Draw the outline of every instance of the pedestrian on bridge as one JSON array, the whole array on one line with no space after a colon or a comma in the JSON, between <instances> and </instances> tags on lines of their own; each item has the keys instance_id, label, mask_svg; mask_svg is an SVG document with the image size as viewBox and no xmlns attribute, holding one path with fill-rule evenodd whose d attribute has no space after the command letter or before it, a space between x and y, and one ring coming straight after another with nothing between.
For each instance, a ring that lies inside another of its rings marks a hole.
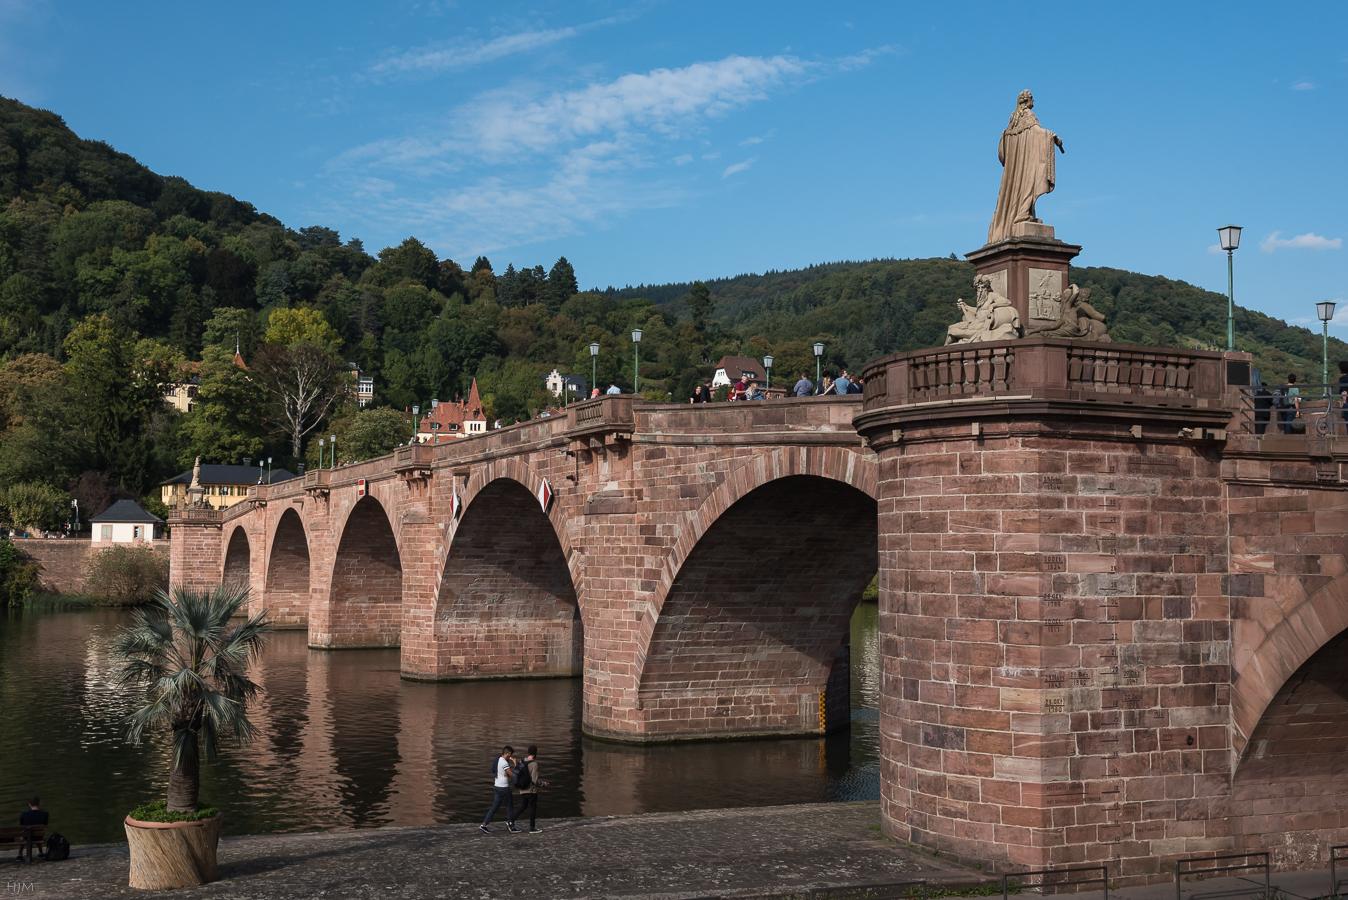
<instances>
[{"instance_id":1,"label":"pedestrian on bridge","mask_svg":"<svg viewBox=\"0 0 1348 900\"><path fill-rule=\"evenodd\" d=\"M478 828L484 834L491 834L488 825L502 804L506 806L508 830L512 833L522 833L514 824L515 814L510 782L517 762L513 756L513 748L508 745L503 748L500 756L494 761L494 800L483 823Z\"/></svg>"},{"instance_id":2,"label":"pedestrian on bridge","mask_svg":"<svg viewBox=\"0 0 1348 900\"><path fill-rule=\"evenodd\" d=\"M1345 423L1345 428L1348 429L1348 360L1343 360L1338 363L1340 375L1338 381L1341 403L1341 413Z\"/></svg>"},{"instance_id":3,"label":"pedestrian on bridge","mask_svg":"<svg viewBox=\"0 0 1348 900\"><path fill-rule=\"evenodd\" d=\"M814 392L814 385L812 381L808 379L808 373L802 371L800 379L794 386L793 390L797 398L811 396Z\"/></svg>"},{"instance_id":4,"label":"pedestrian on bridge","mask_svg":"<svg viewBox=\"0 0 1348 900\"><path fill-rule=\"evenodd\" d=\"M520 790L520 807L516 819L522 818L526 811L529 811L530 834L542 833L536 824L537 812L538 788L549 783L540 780L537 759L538 749L536 745L528 745L526 758L517 768L516 783Z\"/></svg>"}]
</instances>

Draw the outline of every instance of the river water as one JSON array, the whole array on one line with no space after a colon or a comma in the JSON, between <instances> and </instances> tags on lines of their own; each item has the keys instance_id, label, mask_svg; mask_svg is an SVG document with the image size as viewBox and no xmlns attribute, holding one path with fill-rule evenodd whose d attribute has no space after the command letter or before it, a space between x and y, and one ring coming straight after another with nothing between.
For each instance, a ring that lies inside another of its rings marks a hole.
<instances>
[{"instance_id":1,"label":"river water","mask_svg":"<svg viewBox=\"0 0 1348 900\"><path fill-rule=\"evenodd\" d=\"M538 744L541 776L551 784L540 797L540 817L616 814L879 798L877 606L863 602L852 621L852 717L851 728L825 738L633 746L597 741L581 736L581 679L500 681L424 684L399 679L399 650L309 651L303 631L276 632L253 676L265 690L250 712L259 737L247 747L226 747L216 764L203 766L202 800L226 809L226 834L480 821L491 799L490 764L502 744ZM131 616L120 610L58 612L11 610L0 614L0 822L16 817L35 792L51 814L52 827L76 843L124 841L121 819L135 805L165 796L168 752L158 745L129 746L121 736L122 723L137 701L137 691L112 684L109 651L116 632Z\"/></svg>"}]
</instances>

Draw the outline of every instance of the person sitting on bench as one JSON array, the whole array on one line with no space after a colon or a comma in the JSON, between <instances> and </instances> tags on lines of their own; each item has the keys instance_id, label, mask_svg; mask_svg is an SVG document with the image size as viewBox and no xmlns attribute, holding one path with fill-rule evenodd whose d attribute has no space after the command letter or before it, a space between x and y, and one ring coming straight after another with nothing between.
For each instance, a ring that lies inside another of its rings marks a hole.
<instances>
[{"instance_id":1,"label":"person sitting on bench","mask_svg":"<svg viewBox=\"0 0 1348 900\"><path fill-rule=\"evenodd\" d=\"M47 826L49 819L49 812L40 809L40 798L34 795L29 802L29 809L21 813L19 820L19 826ZM20 848L19 857L21 861L24 857L24 852Z\"/></svg>"}]
</instances>

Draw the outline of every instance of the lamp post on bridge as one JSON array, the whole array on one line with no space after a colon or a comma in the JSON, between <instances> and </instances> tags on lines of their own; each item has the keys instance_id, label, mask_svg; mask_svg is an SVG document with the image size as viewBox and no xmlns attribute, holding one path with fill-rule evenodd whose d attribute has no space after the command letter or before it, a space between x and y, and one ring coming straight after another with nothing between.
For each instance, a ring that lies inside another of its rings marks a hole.
<instances>
[{"instance_id":1,"label":"lamp post on bridge","mask_svg":"<svg viewBox=\"0 0 1348 900\"><path fill-rule=\"evenodd\" d=\"M1327 396L1329 395L1327 357L1327 330L1328 322L1333 318L1336 304L1334 301L1323 301L1316 304L1318 316L1322 323L1323 328L1322 357L1322 382L1325 386L1324 390ZM1332 407L1332 400L1330 406Z\"/></svg>"},{"instance_id":2,"label":"lamp post on bridge","mask_svg":"<svg viewBox=\"0 0 1348 900\"><path fill-rule=\"evenodd\" d=\"M1233 288L1233 251L1238 248L1242 229L1240 226L1229 225L1218 229L1221 248L1228 253L1228 351L1234 350L1234 311Z\"/></svg>"},{"instance_id":3,"label":"lamp post on bridge","mask_svg":"<svg viewBox=\"0 0 1348 900\"><path fill-rule=\"evenodd\" d=\"M766 386L770 391L771 385L771 369L774 361L774 357L770 355L766 355L763 360L765 366L766 378Z\"/></svg>"},{"instance_id":4,"label":"lamp post on bridge","mask_svg":"<svg viewBox=\"0 0 1348 900\"><path fill-rule=\"evenodd\" d=\"M413 425L413 436L412 436L414 443L416 440L416 436L419 429L419 422L418 420L420 409L419 405L412 405Z\"/></svg>"},{"instance_id":5,"label":"lamp post on bridge","mask_svg":"<svg viewBox=\"0 0 1348 900\"><path fill-rule=\"evenodd\" d=\"M591 384L592 392L597 386L597 358L600 348L600 344L596 342L592 342L589 346L590 353L592 360L592 375Z\"/></svg>"},{"instance_id":6,"label":"lamp post on bridge","mask_svg":"<svg viewBox=\"0 0 1348 900\"><path fill-rule=\"evenodd\" d=\"M821 342L816 342L813 346L814 354L816 358L816 375L815 394L819 393L822 385L821 366L821 358L824 351L824 344Z\"/></svg>"},{"instance_id":7,"label":"lamp post on bridge","mask_svg":"<svg viewBox=\"0 0 1348 900\"><path fill-rule=\"evenodd\" d=\"M336 439L335 434L330 434L330 450L331 454L330 465L330 469L335 469L335 465L336 459L335 455L336 451Z\"/></svg>"},{"instance_id":8,"label":"lamp post on bridge","mask_svg":"<svg viewBox=\"0 0 1348 900\"><path fill-rule=\"evenodd\" d=\"M637 328L632 331L632 338L634 346L634 395L639 393L639 346L642 336L642 329Z\"/></svg>"},{"instance_id":9,"label":"lamp post on bridge","mask_svg":"<svg viewBox=\"0 0 1348 900\"><path fill-rule=\"evenodd\" d=\"M324 462L324 454L325 438L320 437L318 441L320 450L319 470L322 470Z\"/></svg>"}]
</instances>

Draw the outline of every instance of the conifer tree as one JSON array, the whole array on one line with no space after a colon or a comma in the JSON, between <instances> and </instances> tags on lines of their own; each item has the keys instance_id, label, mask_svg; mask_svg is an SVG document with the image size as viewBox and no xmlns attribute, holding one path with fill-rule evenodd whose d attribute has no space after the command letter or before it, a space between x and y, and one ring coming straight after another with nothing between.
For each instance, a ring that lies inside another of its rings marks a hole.
<instances>
[{"instance_id":1,"label":"conifer tree","mask_svg":"<svg viewBox=\"0 0 1348 900\"><path fill-rule=\"evenodd\" d=\"M543 293L543 300L549 310L554 313L558 312L563 304L578 292L578 283L572 266L564 256L559 258L548 275L546 286Z\"/></svg>"}]
</instances>

